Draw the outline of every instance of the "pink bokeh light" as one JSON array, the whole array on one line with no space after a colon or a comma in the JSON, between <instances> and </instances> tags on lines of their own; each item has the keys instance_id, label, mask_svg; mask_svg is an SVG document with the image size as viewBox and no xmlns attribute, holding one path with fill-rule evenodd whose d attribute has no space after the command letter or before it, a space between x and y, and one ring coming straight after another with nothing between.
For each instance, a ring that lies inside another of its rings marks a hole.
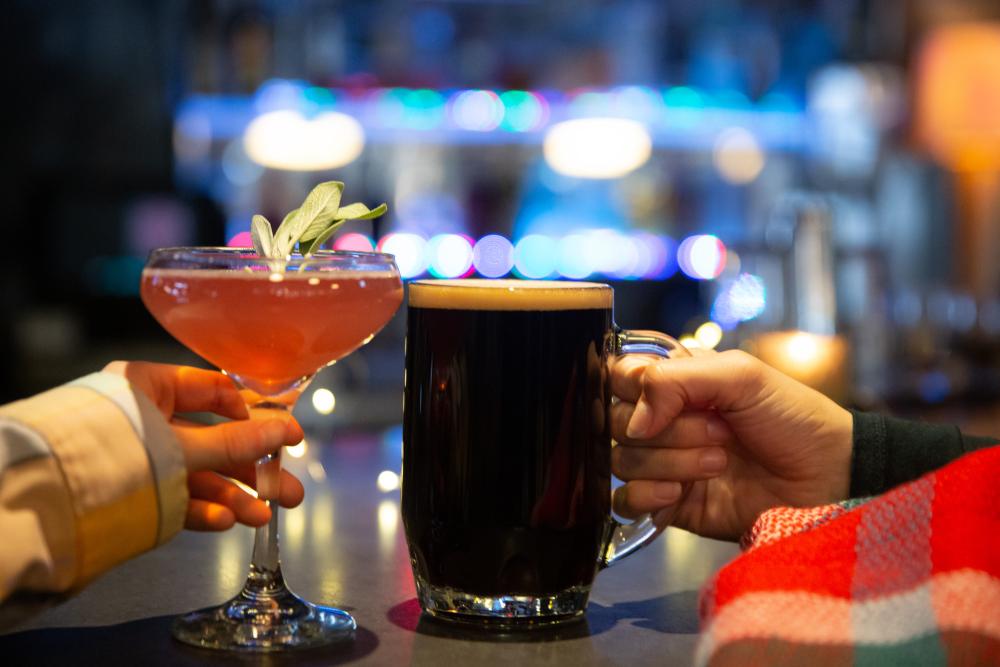
<instances>
[{"instance_id":1,"label":"pink bokeh light","mask_svg":"<svg viewBox=\"0 0 1000 667\"><path fill-rule=\"evenodd\" d=\"M252 241L251 233L247 231L243 231L233 236L227 243L227 247L236 247L245 248L253 246Z\"/></svg>"}]
</instances>

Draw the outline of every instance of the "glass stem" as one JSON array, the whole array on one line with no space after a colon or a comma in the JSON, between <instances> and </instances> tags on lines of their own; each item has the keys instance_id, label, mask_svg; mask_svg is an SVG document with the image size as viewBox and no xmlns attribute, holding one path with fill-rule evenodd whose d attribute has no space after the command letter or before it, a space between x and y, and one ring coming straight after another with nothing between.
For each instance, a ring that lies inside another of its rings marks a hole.
<instances>
[{"instance_id":1,"label":"glass stem","mask_svg":"<svg viewBox=\"0 0 1000 667\"><path fill-rule=\"evenodd\" d=\"M279 522L279 502L275 499L264 500L271 511L271 516L268 523L256 528L254 544L252 555L251 566L259 572L277 572L279 565L278 528ZM258 487L262 477L271 474L280 475L280 452L260 459L257 463L257 471ZM269 468L277 468L276 474L272 472ZM276 460L279 465L274 465Z\"/></svg>"},{"instance_id":2,"label":"glass stem","mask_svg":"<svg viewBox=\"0 0 1000 667\"><path fill-rule=\"evenodd\" d=\"M284 589L280 570L278 534L280 503L278 499L280 488L281 462L281 448L277 452L263 457L256 462L256 486L259 498L265 501L271 512L270 521L256 529L249 576L247 586L260 593L274 589ZM263 410L275 410L287 413L289 408L281 403L270 401L262 401L249 406L251 413Z\"/></svg>"}]
</instances>

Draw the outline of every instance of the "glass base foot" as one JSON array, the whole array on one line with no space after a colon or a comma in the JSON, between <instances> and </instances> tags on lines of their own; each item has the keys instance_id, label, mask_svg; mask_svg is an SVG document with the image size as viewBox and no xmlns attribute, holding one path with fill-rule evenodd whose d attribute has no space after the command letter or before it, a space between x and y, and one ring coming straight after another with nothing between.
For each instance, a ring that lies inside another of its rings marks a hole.
<instances>
[{"instance_id":1,"label":"glass base foot","mask_svg":"<svg viewBox=\"0 0 1000 667\"><path fill-rule=\"evenodd\" d=\"M586 608L590 590L589 586L572 587L554 594L540 596L518 595L506 595L494 596L473 594L446 587L436 586L417 579L418 598L424 611L437 619L474 624L483 627L491 627L507 629L516 629L547 626L576 621L582 617Z\"/></svg>"},{"instance_id":2,"label":"glass base foot","mask_svg":"<svg viewBox=\"0 0 1000 667\"><path fill-rule=\"evenodd\" d=\"M202 648L251 652L266 652L313 648L353 639L357 625L354 619L347 611L307 603L285 587L279 573L263 588L256 584L253 574L240 594L222 605L192 612L176 618L171 628L174 638L184 643Z\"/></svg>"}]
</instances>

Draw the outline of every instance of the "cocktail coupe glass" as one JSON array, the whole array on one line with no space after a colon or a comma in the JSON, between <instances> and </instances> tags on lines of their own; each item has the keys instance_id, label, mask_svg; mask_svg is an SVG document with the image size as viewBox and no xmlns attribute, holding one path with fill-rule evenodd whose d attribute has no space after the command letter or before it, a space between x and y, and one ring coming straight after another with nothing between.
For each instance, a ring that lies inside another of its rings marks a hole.
<instances>
[{"instance_id":1,"label":"cocktail coupe glass","mask_svg":"<svg viewBox=\"0 0 1000 667\"><path fill-rule=\"evenodd\" d=\"M142 275L141 294L143 302L160 324L183 344L234 378L253 416L272 410L288 411L317 371L364 345L388 322L402 301L403 290L393 256L379 253L326 251L280 260L258 257L252 249L193 247L156 249L150 255ZM307 603L291 592L284 583L278 556L278 513L277 493L281 452L257 461L257 488L271 510L270 523L257 529L248 578L239 594L220 606L191 612L174 620L173 637L199 647L248 651L269 651L320 646L353 637L357 623L346 611Z\"/></svg>"}]
</instances>

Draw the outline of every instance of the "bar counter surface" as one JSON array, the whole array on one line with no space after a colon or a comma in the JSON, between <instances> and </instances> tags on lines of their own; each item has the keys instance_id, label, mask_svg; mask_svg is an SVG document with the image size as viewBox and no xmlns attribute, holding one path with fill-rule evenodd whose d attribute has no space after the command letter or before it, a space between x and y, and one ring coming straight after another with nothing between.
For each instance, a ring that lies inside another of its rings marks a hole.
<instances>
[{"instance_id":1,"label":"bar counter surface","mask_svg":"<svg viewBox=\"0 0 1000 667\"><path fill-rule=\"evenodd\" d=\"M0 638L0 656L4 665L181 665L226 664L364 665L563 664L569 665L690 664L698 632L697 600L700 587L716 570L738 553L736 545L704 539L671 528L648 548L598 575L584 621L554 628L501 635L422 617L416 600L396 490L382 492L375 483L382 470L399 471L399 429L378 433L340 434L333 443L313 444L300 459L285 455L284 462L306 485L306 500L298 509L282 511L280 532L283 574L292 589L309 600L350 610L360 625L354 643L309 651L239 655L190 648L173 640L168 631L174 615L223 602L237 592L245 579L253 533L243 526L221 534L183 532L169 543L107 573L77 595L34 616Z\"/></svg>"}]
</instances>

